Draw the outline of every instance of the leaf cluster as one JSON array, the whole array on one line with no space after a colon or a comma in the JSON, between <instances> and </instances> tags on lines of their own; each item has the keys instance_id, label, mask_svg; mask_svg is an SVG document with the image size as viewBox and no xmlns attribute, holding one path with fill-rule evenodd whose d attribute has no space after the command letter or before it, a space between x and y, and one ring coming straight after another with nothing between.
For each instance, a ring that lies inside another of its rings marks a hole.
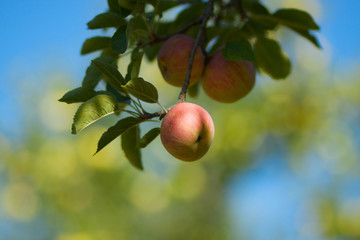
<instances>
[{"instance_id":1,"label":"leaf cluster","mask_svg":"<svg viewBox=\"0 0 360 240\"><path fill-rule=\"evenodd\" d=\"M143 169L140 150L145 147L159 135L160 130L157 126L141 137L139 124L157 117L163 118L167 111L158 101L159 95L155 86L140 76L141 63L145 56L150 62L155 59L162 42L174 35L180 33L185 33L195 38L200 37L200 45L208 59L214 51L221 49L223 55L226 59L234 61L244 60L253 62L259 71L266 73L274 79L284 79L291 73L291 64L288 57L277 40L270 37L272 33L283 27L289 28L300 36L305 38L320 49L320 44L312 32L320 29L309 13L296 9L280 9L272 13L261 3L253 0L233 1L216 0L212 1L194 0L107 0L108 10L97 15L87 23L88 29L92 30L103 29L113 29L112 34L106 35L109 31L103 31L104 35L91 37L84 42L81 49L81 55L98 52L98 56L92 60L86 71L81 86L66 93L59 101L67 103L81 103L75 114L72 127L72 133L76 134L98 120L111 114L119 115L120 120L103 134L98 143L97 153L115 139L121 136L121 145L125 155L132 165L139 169ZM198 36L199 31L205 9L209 3L213 4L210 19L204 27L202 36ZM120 58L128 54L132 55L126 73L120 73L117 67L117 63ZM160 111L153 113L148 113L143 106L143 102L159 105ZM178 14L171 19L164 20L164 16L174 7L179 7ZM196 85L189 89L189 95L196 97L200 86Z\"/></svg>"}]
</instances>

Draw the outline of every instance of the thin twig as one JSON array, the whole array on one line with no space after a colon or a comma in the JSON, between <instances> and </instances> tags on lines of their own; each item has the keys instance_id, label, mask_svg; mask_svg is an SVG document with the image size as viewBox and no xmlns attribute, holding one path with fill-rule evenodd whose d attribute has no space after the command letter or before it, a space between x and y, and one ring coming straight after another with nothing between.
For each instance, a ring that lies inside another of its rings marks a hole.
<instances>
[{"instance_id":1,"label":"thin twig","mask_svg":"<svg viewBox=\"0 0 360 240\"><path fill-rule=\"evenodd\" d=\"M201 15L202 22L193 48L191 52L190 59L189 63L186 77L177 102L180 103L185 101L187 89L189 85L191 76L191 71L194 59L195 54L198 46L199 46L200 42L200 40L204 38L204 34L207 22L213 12L213 6L214 0L209 0L207 4L206 8L202 16Z\"/></svg>"}]
</instances>

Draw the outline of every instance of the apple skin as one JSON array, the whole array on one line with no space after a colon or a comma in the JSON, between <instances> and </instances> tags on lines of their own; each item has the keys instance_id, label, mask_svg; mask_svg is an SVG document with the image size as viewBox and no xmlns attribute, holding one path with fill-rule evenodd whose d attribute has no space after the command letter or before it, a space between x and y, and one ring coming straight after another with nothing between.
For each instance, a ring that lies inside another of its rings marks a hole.
<instances>
[{"instance_id":1,"label":"apple skin","mask_svg":"<svg viewBox=\"0 0 360 240\"><path fill-rule=\"evenodd\" d=\"M253 63L249 61L231 61L224 58L222 54L221 50L218 50L211 59L205 69L203 77L201 80L202 87L207 95L211 98L217 101L224 103L232 103L246 96L253 88L255 84L256 72Z\"/></svg>"},{"instance_id":2,"label":"apple skin","mask_svg":"<svg viewBox=\"0 0 360 240\"><path fill-rule=\"evenodd\" d=\"M164 42L160 49L158 53L157 59L160 70L165 81L174 86L181 87L183 84L187 74L188 66L190 59L191 52L196 41L191 37L187 35L183 34L176 34ZM193 64L191 72L190 82L190 86L196 83L199 79L203 73L204 65L205 58L199 46L195 53Z\"/></svg>"},{"instance_id":3,"label":"apple skin","mask_svg":"<svg viewBox=\"0 0 360 240\"><path fill-rule=\"evenodd\" d=\"M207 111L198 105L184 102L176 104L165 116L162 123L160 133L161 140L165 148L170 154L179 159L188 162L197 160L204 156L210 147L214 136L215 128L211 117Z\"/></svg>"}]
</instances>

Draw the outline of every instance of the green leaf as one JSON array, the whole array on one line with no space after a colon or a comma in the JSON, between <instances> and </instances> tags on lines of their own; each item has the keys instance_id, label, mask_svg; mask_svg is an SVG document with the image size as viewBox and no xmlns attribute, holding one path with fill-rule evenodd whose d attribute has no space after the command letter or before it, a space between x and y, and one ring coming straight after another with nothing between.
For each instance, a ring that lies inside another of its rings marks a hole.
<instances>
[{"instance_id":1,"label":"green leaf","mask_svg":"<svg viewBox=\"0 0 360 240\"><path fill-rule=\"evenodd\" d=\"M317 38L308 31L307 30L295 29L291 29L300 35L307 39L316 46L316 47L321 48L321 46Z\"/></svg>"},{"instance_id":2,"label":"green leaf","mask_svg":"<svg viewBox=\"0 0 360 240\"><path fill-rule=\"evenodd\" d=\"M145 120L141 119L132 117L128 117L118 121L115 125L111 127L105 132L104 132L99 141L98 144L97 150L95 154L101 150L116 138L132 127L140 123Z\"/></svg>"},{"instance_id":3,"label":"green leaf","mask_svg":"<svg viewBox=\"0 0 360 240\"><path fill-rule=\"evenodd\" d=\"M138 98L143 101L150 103L154 103L158 102L158 92L155 86L141 78L137 78L130 80L127 84L122 86L125 90L137 98Z\"/></svg>"},{"instance_id":4,"label":"green leaf","mask_svg":"<svg viewBox=\"0 0 360 240\"><path fill-rule=\"evenodd\" d=\"M108 4L109 7L111 11L119 13L121 13L121 9L118 3L118 0L107 0Z\"/></svg>"},{"instance_id":5,"label":"green leaf","mask_svg":"<svg viewBox=\"0 0 360 240\"><path fill-rule=\"evenodd\" d=\"M183 26L192 21L200 17L203 13L206 7L206 5L200 1L199 3L193 3L188 7L181 11L177 16L175 22L175 24L179 27Z\"/></svg>"},{"instance_id":6,"label":"green leaf","mask_svg":"<svg viewBox=\"0 0 360 240\"><path fill-rule=\"evenodd\" d=\"M271 39L265 38L258 38L255 43L254 47L255 53L255 61L257 65L274 79L283 79L287 77L290 73L291 69L291 64L289 59L283 51L282 51L280 46L277 41Z\"/></svg>"},{"instance_id":7,"label":"green leaf","mask_svg":"<svg viewBox=\"0 0 360 240\"><path fill-rule=\"evenodd\" d=\"M112 86L115 89L119 92L121 93L125 93L121 85L125 84L125 80L119 71L118 71L116 66L108 64L107 63L96 60L93 60L92 63L97 67L99 71L108 77L108 81Z\"/></svg>"},{"instance_id":8,"label":"green leaf","mask_svg":"<svg viewBox=\"0 0 360 240\"><path fill-rule=\"evenodd\" d=\"M315 22L310 14L304 11L297 9L281 9L272 14L276 21L291 28L301 29L306 30L319 30L319 27Z\"/></svg>"},{"instance_id":9,"label":"green leaf","mask_svg":"<svg viewBox=\"0 0 360 240\"><path fill-rule=\"evenodd\" d=\"M112 11L108 11L108 12L103 13L96 16L91 21L87 23L88 28L91 29L98 29L112 27L117 27L121 26L126 25L127 22L123 18L120 14L117 13Z\"/></svg>"},{"instance_id":10,"label":"green leaf","mask_svg":"<svg viewBox=\"0 0 360 240\"><path fill-rule=\"evenodd\" d=\"M241 60L253 61L254 59L254 55L251 44L247 40L243 40L243 41L232 42L228 42L222 50L223 57L229 60L236 61L243 61Z\"/></svg>"},{"instance_id":11,"label":"green leaf","mask_svg":"<svg viewBox=\"0 0 360 240\"><path fill-rule=\"evenodd\" d=\"M159 51L161 47L161 44L159 43L157 44L156 44L152 46L146 46L148 47L144 48L144 52L146 57L149 61L153 61L156 58Z\"/></svg>"},{"instance_id":12,"label":"green leaf","mask_svg":"<svg viewBox=\"0 0 360 240\"><path fill-rule=\"evenodd\" d=\"M96 95L96 92L92 89L87 88L83 87L79 87L68 92L60 99L58 100L61 102L65 102L69 104L72 103L84 102L90 99Z\"/></svg>"},{"instance_id":13,"label":"green leaf","mask_svg":"<svg viewBox=\"0 0 360 240\"><path fill-rule=\"evenodd\" d=\"M141 39L147 39L148 35L148 31L145 20L141 15L137 15L130 19L130 20L127 27L126 34L127 38L133 41L137 41Z\"/></svg>"},{"instance_id":14,"label":"green leaf","mask_svg":"<svg viewBox=\"0 0 360 240\"><path fill-rule=\"evenodd\" d=\"M140 129L138 125L137 125L133 127L132 127L126 131L121 135L121 143L122 149L126 157L132 165L136 168L140 170L143 170L143 165L141 159L141 154L140 149L138 145L140 136Z\"/></svg>"},{"instance_id":15,"label":"green leaf","mask_svg":"<svg viewBox=\"0 0 360 240\"><path fill-rule=\"evenodd\" d=\"M138 145L140 148L144 148L154 140L160 133L160 128L153 128L144 135L140 140L138 144Z\"/></svg>"},{"instance_id":16,"label":"green leaf","mask_svg":"<svg viewBox=\"0 0 360 240\"><path fill-rule=\"evenodd\" d=\"M119 6L127 9L134 10L137 6L138 0L118 0L118 2Z\"/></svg>"},{"instance_id":17,"label":"green leaf","mask_svg":"<svg viewBox=\"0 0 360 240\"><path fill-rule=\"evenodd\" d=\"M127 74L125 78L126 81L128 81L131 79L137 78L139 76L140 68L142 60L144 53L143 51L139 51L139 48L135 48L131 56L131 61L128 66L128 69Z\"/></svg>"},{"instance_id":18,"label":"green leaf","mask_svg":"<svg viewBox=\"0 0 360 240\"><path fill-rule=\"evenodd\" d=\"M130 98L127 96L125 96L121 94L117 91L108 83L106 85L106 91L107 91L114 95L119 103L121 103L130 104Z\"/></svg>"},{"instance_id":19,"label":"green leaf","mask_svg":"<svg viewBox=\"0 0 360 240\"><path fill-rule=\"evenodd\" d=\"M72 134L75 134L101 118L120 110L120 108L115 98L109 95L102 94L94 97L80 106L75 114L72 126Z\"/></svg>"},{"instance_id":20,"label":"green leaf","mask_svg":"<svg viewBox=\"0 0 360 240\"><path fill-rule=\"evenodd\" d=\"M99 36L87 39L86 39L83 45L81 50L81 54L83 55L100 50L108 48L110 48L111 38L109 37L104 37Z\"/></svg>"},{"instance_id":21,"label":"green leaf","mask_svg":"<svg viewBox=\"0 0 360 240\"><path fill-rule=\"evenodd\" d=\"M101 79L102 74L95 65L94 63L91 63L89 67L87 68L85 76L82 82L82 86L86 88L94 89L98 84ZM101 62L109 64L116 62L117 58L108 56L101 56L97 58L94 60Z\"/></svg>"},{"instance_id":22,"label":"green leaf","mask_svg":"<svg viewBox=\"0 0 360 240\"><path fill-rule=\"evenodd\" d=\"M126 30L127 26L126 25L118 28L111 39L111 47L113 50L114 51L118 53L125 53L125 52L127 48L127 43Z\"/></svg>"}]
</instances>

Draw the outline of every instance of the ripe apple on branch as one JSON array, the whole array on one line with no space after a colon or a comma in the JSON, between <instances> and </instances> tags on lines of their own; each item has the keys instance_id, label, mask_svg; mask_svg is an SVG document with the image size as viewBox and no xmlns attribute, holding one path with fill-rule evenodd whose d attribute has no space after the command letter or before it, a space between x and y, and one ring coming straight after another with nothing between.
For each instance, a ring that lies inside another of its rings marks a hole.
<instances>
[{"instance_id":1,"label":"ripe apple on branch","mask_svg":"<svg viewBox=\"0 0 360 240\"><path fill-rule=\"evenodd\" d=\"M186 102L186 96L189 86L200 86L210 99L223 103L233 103L247 96L255 86L256 71L267 74L275 80L287 78L291 71L291 62L276 40L269 37L269 33L275 32L281 27L287 27L319 48L320 44L312 32L320 29L309 13L298 9L280 9L272 13L258 0L205 0L191 1L165 0L108 0L109 10L96 16L87 24L89 29L99 29L116 28L112 36L97 36L87 39L82 46L81 55L99 51L100 55L92 61L87 70L81 86L66 93L59 101L70 103L82 103L76 112L72 126L72 133L76 134L96 121L110 114L119 115L119 121L103 133L99 141L96 153L120 136L122 148L126 157L133 166L142 170L141 148L145 148L159 135L166 150L176 158L188 162L197 160L203 157L209 149L213 139L215 130L212 118L206 110L198 105ZM181 89L174 106L165 108L159 101L159 94L155 86L139 76L142 61L145 56L151 62L157 57L158 66L166 82ZM117 60L127 54L131 55L126 73L120 73L117 67ZM144 122L161 122L161 126L153 128L141 137L139 125ZM158 104L161 110L151 113L145 110L142 102ZM164 21L163 16L176 7L181 7L174 19ZM98 86L102 80L106 87L98 91Z\"/></svg>"}]
</instances>

